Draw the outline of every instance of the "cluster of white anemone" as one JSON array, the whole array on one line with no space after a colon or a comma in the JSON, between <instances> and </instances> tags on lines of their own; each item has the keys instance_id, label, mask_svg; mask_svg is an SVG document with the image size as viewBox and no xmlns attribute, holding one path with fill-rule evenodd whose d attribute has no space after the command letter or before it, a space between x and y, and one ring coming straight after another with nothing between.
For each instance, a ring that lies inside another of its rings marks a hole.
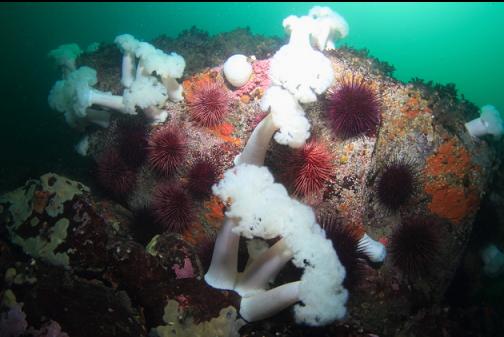
<instances>
[{"instance_id":1,"label":"cluster of white anemone","mask_svg":"<svg viewBox=\"0 0 504 337\"><path fill-rule=\"evenodd\" d=\"M125 89L122 96L116 95L98 90L92 87L97 83L97 75L94 69L84 66L76 69L75 60L82 52L76 44L63 45L49 53L63 69L63 79L56 82L50 92L48 99L50 106L54 109L64 113L67 123L73 127L83 127L90 123L96 124L102 127L108 127L111 113L115 111L126 114L137 114L139 108L154 124L166 121L167 113L161 109L167 99L177 102L183 99L182 94L182 87L176 79L181 78L185 67L185 61L181 56L175 53L167 54L147 43L138 41L128 33L117 37L115 42L123 53L121 82Z\"/></svg>"},{"instance_id":2,"label":"cluster of white anemone","mask_svg":"<svg viewBox=\"0 0 504 337\"><path fill-rule=\"evenodd\" d=\"M270 68L271 87L267 89L260 104L262 110L269 113L252 132L242 152L235 160L235 167L226 171L222 180L213 187L213 192L228 204L223 225L217 237L210 267L205 276L206 282L216 288L233 290L241 295L240 314L248 321L254 321L269 317L283 309L297 303L294 308L295 317L298 322L314 326L326 325L345 316L348 291L342 286L346 270L341 264L331 242L317 223L313 209L289 196L284 186L275 182L270 172L263 164L272 137L277 143L296 148L303 146L310 136L310 123L301 104L313 102L331 86L334 76L330 60L313 47L323 50L334 48L333 40L348 35L348 26L345 20L327 7L313 7L308 16L299 17L289 16L283 23L286 30L290 35L290 41L273 56ZM249 254L249 260L243 273L237 271L238 248L241 235L247 238L279 239L275 244L258 254ZM269 289L269 284L289 260L304 271L300 280ZM365 250L371 261L380 262L385 258L385 247L364 233L359 245Z\"/></svg>"}]
</instances>

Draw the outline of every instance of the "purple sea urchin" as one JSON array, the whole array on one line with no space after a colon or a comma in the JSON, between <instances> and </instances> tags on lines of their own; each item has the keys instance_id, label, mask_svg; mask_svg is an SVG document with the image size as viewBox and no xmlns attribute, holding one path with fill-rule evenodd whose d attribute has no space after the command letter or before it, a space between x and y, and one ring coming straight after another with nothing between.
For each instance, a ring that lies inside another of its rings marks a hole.
<instances>
[{"instance_id":1,"label":"purple sea urchin","mask_svg":"<svg viewBox=\"0 0 504 337\"><path fill-rule=\"evenodd\" d=\"M187 149L187 143L185 135L174 125L169 125L154 132L151 136L148 142L148 156L150 164L155 170L163 174L168 175L172 173L180 166L184 159Z\"/></svg>"},{"instance_id":2,"label":"purple sea urchin","mask_svg":"<svg viewBox=\"0 0 504 337\"><path fill-rule=\"evenodd\" d=\"M391 237L388 247L393 264L399 269L408 277L414 277L427 276L432 269L431 267L438 257L440 248L440 239L436 222L428 218L411 218L405 220L396 228Z\"/></svg>"},{"instance_id":3,"label":"purple sea urchin","mask_svg":"<svg viewBox=\"0 0 504 337\"><path fill-rule=\"evenodd\" d=\"M407 161L395 160L386 165L382 170L377 182L376 189L378 200L379 202L390 210L395 211L397 210L408 201L415 192L417 184L418 176L413 164Z\"/></svg>"},{"instance_id":4,"label":"purple sea urchin","mask_svg":"<svg viewBox=\"0 0 504 337\"><path fill-rule=\"evenodd\" d=\"M158 186L154 192L152 203L152 209L155 220L160 225L166 230L172 232L181 233L189 226L193 218L193 203L191 199L187 194L180 186L169 183L163 183Z\"/></svg>"},{"instance_id":5,"label":"purple sea urchin","mask_svg":"<svg viewBox=\"0 0 504 337\"><path fill-rule=\"evenodd\" d=\"M357 79L353 75L351 78L343 80L340 87L338 89L330 91L328 96L327 113L331 128L336 135L342 138L349 138L360 135L367 132L374 131L380 122L380 101L377 95L364 79Z\"/></svg>"},{"instance_id":6,"label":"purple sea urchin","mask_svg":"<svg viewBox=\"0 0 504 337\"><path fill-rule=\"evenodd\" d=\"M118 199L124 200L127 195L134 187L136 179L136 174L124 161L115 149L107 149L100 156L97 161L97 177L100 184L104 189Z\"/></svg>"},{"instance_id":7,"label":"purple sea urchin","mask_svg":"<svg viewBox=\"0 0 504 337\"><path fill-rule=\"evenodd\" d=\"M188 182L187 186L192 196L196 199L203 199L209 195L210 195L212 185L217 182L217 174L216 170L214 166L211 162L204 160L198 160L191 169L188 174Z\"/></svg>"}]
</instances>

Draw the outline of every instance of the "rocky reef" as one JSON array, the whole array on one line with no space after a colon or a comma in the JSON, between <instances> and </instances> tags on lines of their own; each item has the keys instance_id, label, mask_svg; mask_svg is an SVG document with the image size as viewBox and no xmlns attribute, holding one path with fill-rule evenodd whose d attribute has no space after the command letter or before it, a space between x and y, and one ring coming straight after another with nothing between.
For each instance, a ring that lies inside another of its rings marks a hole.
<instances>
[{"instance_id":1,"label":"rocky reef","mask_svg":"<svg viewBox=\"0 0 504 337\"><path fill-rule=\"evenodd\" d=\"M231 166L252 132L265 116L259 102L269 84L268 73L270 58L279 47L281 41L252 35L246 28L212 37L193 27L175 39L160 37L151 43L165 52L178 51L188 63L183 80L185 98L180 102L166 102L163 109L169 113L166 122L152 126L141 116L113 115L108 129L88 127L89 159L96 162L95 184L88 187L72 178L48 173L0 197L0 258L2 309L20 302L30 326L39 327L49 320L57 321L69 336L470 336L473 331L461 331L457 320L469 319L470 313L449 313L442 302L466 252L479 207L494 208L504 200L497 191L486 199L493 178L502 186L502 177L494 178L499 167L497 141L490 138L474 139L464 129L464 123L478 114L477 106L458 98L452 87L435 86L417 79L407 84L392 78L393 68L361 51L346 47L326 52L336 76L333 87L316 102L302 105L311 124L311 140L300 150L273 143L268 148L265 163L277 181L283 182L290 194L312 207L331 238L351 280L347 317L328 326L315 328L295 324L290 310L249 325L239 317L239 298L234 292L210 288L203 279L212 253L213 242L224 218L225 204L211 193L211 188ZM346 136L361 125L343 125L330 115L346 98L339 90L348 85L373 96L370 100L378 115L368 114L374 125L357 136ZM98 75L97 89L121 94L120 50L112 43L79 57L76 64L94 67ZM355 248L338 243L338 226L348 235L364 232L388 248L384 263L372 263ZM253 76L245 87L234 89L222 75L222 65L229 55L237 53L252 56ZM203 122L197 117L207 113L197 102L215 100L219 105L219 122ZM299 270L290 265L277 276L275 285L299 278ZM158 146L176 148L163 166L157 164ZM239 266L243 269L247 253L246 243L241 242ZM313 165L323 173L306 173L306 165ZM309 186L298 183L309 179Z\"/></svg>"}]
</instances>

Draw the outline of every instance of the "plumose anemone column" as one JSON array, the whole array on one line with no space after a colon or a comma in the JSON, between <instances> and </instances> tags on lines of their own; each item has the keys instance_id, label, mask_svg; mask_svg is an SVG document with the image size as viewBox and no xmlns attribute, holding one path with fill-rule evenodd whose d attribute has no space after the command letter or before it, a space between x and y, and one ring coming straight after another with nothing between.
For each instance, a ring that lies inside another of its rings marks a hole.
<instances>
[{"instance_id":1,"label":"plumose anemone column","mask_svg":"<svg viewBox=\"0 0 504 337\"><path fill-rule=\"evenodd\" d=\"M345 271L336 254L330 240L325 238L325 233L316 222L313 209L289 197L283 185L276 183L267 168L246 164L241 164L225 172L224 177L213 189L214 194L225 201L231 201L225 214L227 219L216 243L211 265L205 279L225 289L233 289L242 295L241 315L250 321L266 318L297 302L304 303L295 307L295 315L298 322L315 326L326 325L337 319L343 318L346 312L345 304L349 293L342 285L345 275ZM280 241L255 258L240 276L236 271L237 240L229 234L239 235L250 239L256 237L267 239L281 237ZM279 286L270 290L266 290L267 284L291 258L294 265L305 270L301 280Z\"/></svg>"},{"instance_id":2,"label":"plumose anemone column","mask_svg":"<svg viewBox=\"0 0 504 337\"><path fill-rule=\"evenodd\" d=\"M133 82L135 77L136 69L135 65L136 59L135 52L139 45L139 41L135 39L132 35L128 34L123 34L116 37L114 41L121 50L123 54L121 73L121 82L125 87L129 88Z\"/></svg>"},{"instance_id":3,"label":"plumose anemone column","mask_svg":"<svg viewBox=\"0 0 504 337\"><path fill-rule=\"evenodd\" d=\"M275 133L274 139L280 144L289 145L290 147L297 148L303 145L310 136L310 124L306 117L302 108L288 91L279 87L275 86L269 88L264 95L261 101L261 110L270 112L257 126L252 133L243 151L235 161L236 164L246 163L260 166L264 164L265 157L270 141Z\"/></svg>"}]
</instances>

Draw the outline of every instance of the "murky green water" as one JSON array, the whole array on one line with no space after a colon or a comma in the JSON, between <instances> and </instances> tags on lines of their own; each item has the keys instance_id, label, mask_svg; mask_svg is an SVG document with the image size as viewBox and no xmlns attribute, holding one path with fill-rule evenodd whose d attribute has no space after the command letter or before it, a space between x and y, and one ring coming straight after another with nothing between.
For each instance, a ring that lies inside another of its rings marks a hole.
<instances>
[{"instance_id":1,"label":"murky green water","mask_svg":"<svg viewBox=\"0 0 504 337\"><path fill-rule=\"evenodd\" d=\"M26 174L36 176L69 158L76 158L72 148L78 137L47 104L47 93L59 74L46 56L49 50L63 43L75 42L84 47L93 42L112 42L115 35L128 32L141 39L149 40L161 34L175 36L183 30L195 25L213 34L248 25L257 34L283 36L282 19L291 14L305 15L315 3L218 3L210 4L154 3L54 4L0 4L0 32L3 43L1 56L1 89L3 100L1 130L2 161L7 160L12 164L0 168L0 173L4 176L10 172L9 167L24 167ZM504 3L427 3L423 4L331 3L331 7L345 17L350 26L350 36L341 42L357 48L368 48L373 55L396 66L395 75L402 80L418 77L443 83L455 82L460 93L479 105L490 103L502 111L504 107L502 80L504 76L504 44L501 39L504 28Z\"/></svg>"}]
</instances>

